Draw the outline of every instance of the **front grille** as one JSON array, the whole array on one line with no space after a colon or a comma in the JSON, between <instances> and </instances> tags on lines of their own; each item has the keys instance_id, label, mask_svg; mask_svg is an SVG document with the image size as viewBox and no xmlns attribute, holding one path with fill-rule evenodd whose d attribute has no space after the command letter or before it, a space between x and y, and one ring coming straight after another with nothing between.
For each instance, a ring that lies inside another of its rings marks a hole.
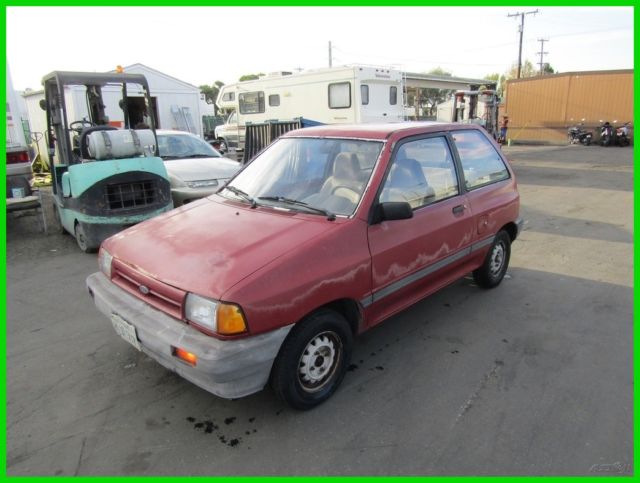
<instances>
[{"instance_id":1,"label":"front grille","mask_svg":"<svg viewBox=\"0 0 640 483\"><path fill-rule=\"evenodd\" d=\"M133 209L150 205L157 203L159 199L159 193L156 180L141 180L143 181L113 184L107 184L105 195L106 206L111 210L120 210Z\"/></svg>"},{"instance_id":2,"label":"front grille","mask_svg":"<svg viewBox=\"0 0 640 483\"><path fill-rule=\"evenodd\" d=\"M186 292L166 284L141 273L130 266L114 258L112 265L112 281L117 285L133 295L160 310L177 319L182 319L183 308Z\"/></svg>"}]
</instances>

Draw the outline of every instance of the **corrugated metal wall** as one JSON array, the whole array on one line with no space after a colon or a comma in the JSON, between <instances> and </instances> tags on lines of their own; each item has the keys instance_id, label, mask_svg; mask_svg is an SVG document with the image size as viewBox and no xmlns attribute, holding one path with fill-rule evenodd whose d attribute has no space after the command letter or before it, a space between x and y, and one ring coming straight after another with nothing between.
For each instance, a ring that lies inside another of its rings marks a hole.
<instances>
[{"instance_id":1,"label":"corrugated metal wall","mask_svg":"<svg viewBox=\"0 0 640 483\"><path fill-rule=\"evenodd\" d=\"M578 72L507 81L506 88L506 98L501 114L509 115L509 129L507 137L516 142L566 143L568 127L584 120L585 128L593 130L597 138L599 132L600 120L612 122L616 119L621 126L624 122L633 122L633 70L620 71Z\"/></svg>"}]
</instances>

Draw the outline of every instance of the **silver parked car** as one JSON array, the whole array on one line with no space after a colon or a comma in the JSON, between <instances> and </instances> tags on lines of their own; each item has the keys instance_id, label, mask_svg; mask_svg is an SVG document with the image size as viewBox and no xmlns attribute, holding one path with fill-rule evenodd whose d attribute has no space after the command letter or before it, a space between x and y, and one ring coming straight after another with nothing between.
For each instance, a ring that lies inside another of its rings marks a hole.
<instances>
[{"instance_id":1,"label":"silver parked car","mask_svg":"<svg viewBox=\"0 0 640 483\"><path fill-rule=\"evenodd\" d=\"M240 163L224 157L206 142L195 135L183 131L165 130L156 130L159 151L168 172L171 185L171 191L174 204L177 207L200 198L208 196L214 193L242 167Z\"/></svg>"}]
</instances>

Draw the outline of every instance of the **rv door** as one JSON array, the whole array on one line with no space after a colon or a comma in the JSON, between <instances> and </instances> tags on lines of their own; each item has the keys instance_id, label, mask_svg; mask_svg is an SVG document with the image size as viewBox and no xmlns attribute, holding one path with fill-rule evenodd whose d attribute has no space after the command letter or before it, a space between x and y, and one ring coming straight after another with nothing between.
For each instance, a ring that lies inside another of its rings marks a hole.
<instances>
[{"instance_id":1,"label":"rv door","mask_svg":"<svg viewBox=\"0 0 640 483\"><path fill-rule=\"evenodd\" d=\"M402 91L398 83L387 82L375 80L363 80L360 84L360 90L359 94L360 102L359 110L360 114L360 122L364 123L387 122L396 122L403 119L403 106Z\"/></svg>"}]
</instances>

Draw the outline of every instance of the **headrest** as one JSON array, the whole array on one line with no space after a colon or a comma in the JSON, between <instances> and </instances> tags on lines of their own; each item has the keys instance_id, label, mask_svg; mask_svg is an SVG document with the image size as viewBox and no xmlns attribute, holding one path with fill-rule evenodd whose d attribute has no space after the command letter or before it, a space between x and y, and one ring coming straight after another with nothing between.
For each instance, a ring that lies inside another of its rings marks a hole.
<instances>
[{"instance_id":1,"label":"headrest","mask_svg":"<svg viewBox=\"0 0 640 483\"><path fill-rule=\"evenodd\" d=\"M357 180L360 172L360 167L359 162L355 153L341 152L334 158L333 175L336 178Z\"/></svg>"}]
</instances>

